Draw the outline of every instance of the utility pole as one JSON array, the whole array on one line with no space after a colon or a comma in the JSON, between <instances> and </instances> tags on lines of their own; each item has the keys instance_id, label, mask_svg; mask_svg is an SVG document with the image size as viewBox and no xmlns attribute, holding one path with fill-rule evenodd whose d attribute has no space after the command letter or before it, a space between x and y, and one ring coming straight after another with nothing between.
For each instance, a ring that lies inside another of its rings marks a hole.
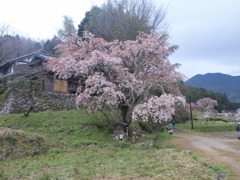
<instances>
[{"instance_id":1,"label":"utility pole","mask_svg":"<svg viewBox=\"0 0 240 180\"><path fill-rule=\"evenodd\" d=\"M191 125L191 129L193 129L193 125L192 112L191 99L190 95L189 97L190 109L190 115Z\"/></svg>"}]
</instances>

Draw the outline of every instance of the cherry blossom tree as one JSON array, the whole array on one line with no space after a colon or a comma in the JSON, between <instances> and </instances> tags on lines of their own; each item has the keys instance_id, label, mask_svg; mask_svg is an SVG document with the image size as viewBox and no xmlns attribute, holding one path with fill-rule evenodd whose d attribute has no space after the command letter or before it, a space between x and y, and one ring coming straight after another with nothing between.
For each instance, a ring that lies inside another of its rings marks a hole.
<instances>
[{"instance_id":1,"label":"cherry blossom tree","mask_svg":"<svg viewBox=\"0 0 240 180\"><path fill-rule=\"evenodd\" d=\"M54 72L55 76L61 79L79 78L79 87L77 93L76 103L78 108L86 108L92 110L109 110L114 116L115 120L121 120L129 124L133 120L139 120L157 123L161 123L165 121L171 120L175 110L175 106L179 103L185 103L185 99L181 97L178 88L179 83L183 81L184 76L175 70L179 64L171 64L168 58L173 52L174 48L168 43L168 36L155 32L149 34L139 33L136 40L116 41L108 42L101 38L95 38L92 34L85 32L84 37L73 36L67 37L57 48L62 52L59 58L53 58L48 62L47 66Z\"/></svg>"},{"instance_id":2,"label":"cherry blossom tree","mask_svg":"<svg viewBox=\"0 0 240 180\"><path fill-rule=\"evenodd\" d=\"M201 99L196 102L197 106L205 110L204 116L207 121L208 118L210 113L211 114L213 111L215 106L219 106L218 105L217 101L210 98L205 98Z\"/></svg>"},{"instance_id":3,"label":"cherry blossom tree","mask_svg":"<svg viewBox=\"0 0 240 180\"><path fill-rule=\"evenodd\" d=\"M238 122L239 120L240 122L240 109L239 107L236 111L236 116L235 116Z\"/></svg>"},{"instance_id":4,"label":"cherry blossom tree","mask_svg":"<svg viewBox=\"0 0 240 180\"><path fill-rule=\"evenodd\" d=\"M206 111L211 112L214 108L215 106L219 106L218 105L217 101L210 98L204 98L199 100L195 103L199 106L198 107L205 109Z\"/></svg>"}]
</instances>

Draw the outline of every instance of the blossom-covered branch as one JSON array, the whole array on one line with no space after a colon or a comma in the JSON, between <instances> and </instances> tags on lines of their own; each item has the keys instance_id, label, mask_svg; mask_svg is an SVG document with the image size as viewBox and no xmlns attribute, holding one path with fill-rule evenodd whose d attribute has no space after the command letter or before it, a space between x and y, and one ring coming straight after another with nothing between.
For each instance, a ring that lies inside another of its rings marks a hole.
<instances>
[{"instance_id":1,"label":"blossom-covered branch","mask_svg":"<svg viewBox=\"0 0 240 180\"><path fill-rule=\"evenodd\" d=\"M96 110L114 108L118 108L122 111L128 111L129 115L128 123L136 117L146 119L146 115L156 118L153 122L160 122L163 120L171 119L170 117L174 112L174 106L176 102L176 97L180 95L178 88L178 84L184 79L184 76L176 71L178 64L171 64L168 58L172 51L172 49L168 42L168 36L155 32L151 32L150 34L140 33L135 40L120 41L116 40L111 42L108 42L100 38L96 38L92 35L85 32L85 37L72 36L67 38L58 47L61 53L60 58L54 58L48 62L48 66L54 73L57 78L64 79L68 79L73 77L79 79L79 86L77 94L77 106ZM151 102L154 104L158 103L156 110L162 106L164 110L159 111L156 116L157 112L151 111L144 116L140 116L137 109L144 108L143 104ZM126 116L121 118L126 121ZM128 113L123 112L124 116ZM172 95L165 95L167 93Z\"/></svg>"}]
</instances>

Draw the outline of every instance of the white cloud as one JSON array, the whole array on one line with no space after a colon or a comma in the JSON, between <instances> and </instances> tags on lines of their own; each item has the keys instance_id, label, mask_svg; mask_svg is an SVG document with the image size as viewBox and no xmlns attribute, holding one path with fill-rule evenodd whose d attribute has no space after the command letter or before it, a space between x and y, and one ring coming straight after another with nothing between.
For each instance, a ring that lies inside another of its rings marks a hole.
<instances>
[{"instance_id":1,"label":"white cloud","mask_svg":"<svg viewBox=\"0 0 240 180\"><path fill-rule=\"evenodd\" d=\"M90 1L70 0L66 1L50 0L40 0L42 1L34 0L20 0L22 1L14 0L5 0L1 3L1 7L0 16L0 22L9 23L16 31L25 34L23 35L28 35L33 38L39 38L44 39L52 37L62 25L63 17L65 15L72 17L74 21L76 27L84 17L86 11L90 10L91 6L96 4L99 5L105 0L94 0Z\"/></svg>"}]
</instances>

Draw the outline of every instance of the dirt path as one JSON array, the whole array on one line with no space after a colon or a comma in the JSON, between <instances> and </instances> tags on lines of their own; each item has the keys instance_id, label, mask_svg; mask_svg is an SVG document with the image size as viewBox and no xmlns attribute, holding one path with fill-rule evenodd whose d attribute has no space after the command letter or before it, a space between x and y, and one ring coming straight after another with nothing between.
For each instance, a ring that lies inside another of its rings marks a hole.
<instances>
[{"instance_id":1,"label":"dirt path","mask_svg":"<svg viewBox=\"0 0 240 180\"><path fill-rule=\"evenodd\" d=\"M174 134L177 138L173 138L173 143L179 147L186 150L187 149L200 154L209 162L212 162L228 166L233 170L234 174L238 174L239 177L240 167L240 142L236 137L236 133L232 132L226 133L217 133L206 136L202 136L189 133L179 130L175 129ZM232 178L238 180L240 179L240 177L236 178ZM216 136L213 135L218 135Z\"/></svg>"}]
</instances>

